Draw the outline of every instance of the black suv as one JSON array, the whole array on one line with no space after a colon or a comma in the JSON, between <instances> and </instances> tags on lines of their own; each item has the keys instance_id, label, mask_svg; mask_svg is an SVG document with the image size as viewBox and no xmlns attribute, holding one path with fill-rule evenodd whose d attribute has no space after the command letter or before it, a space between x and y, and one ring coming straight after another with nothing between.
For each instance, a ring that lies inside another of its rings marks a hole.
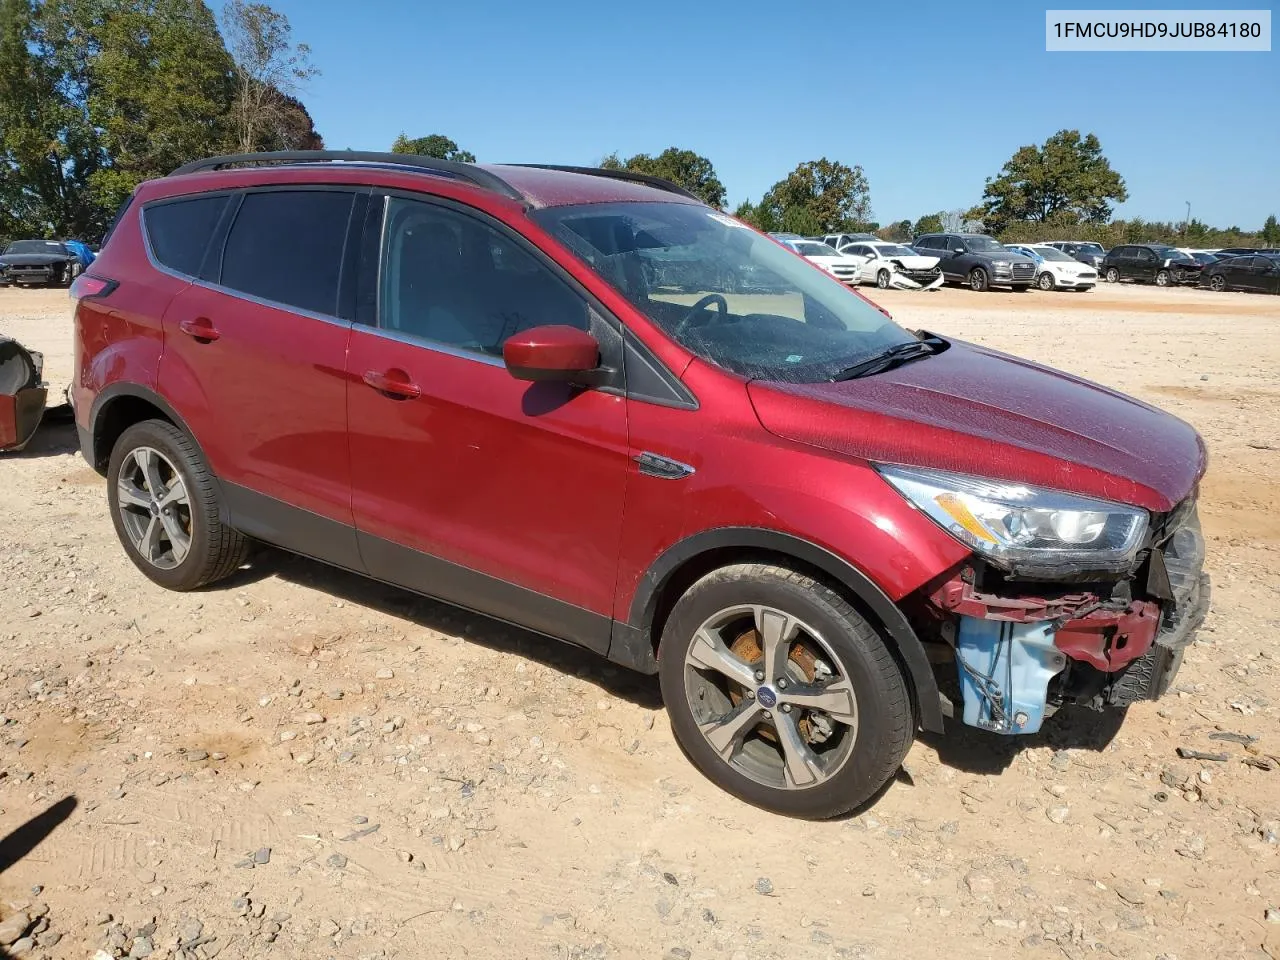
<instances>
[{"instance_id":1,"label":"black suv","mask_svg":"<svg viewBox=\"0 0 1280 960\"><path fill-rule=\"evenodd\" d=\"M915 239L911 246L921 254L940 257L939 264L946 282L966 283L977 292L996 287L1004 287L1019 291L1026 291L1034 281L1037 270L1034 260L1010 250L990 236L970 233L925 234Z\"/></svg>"},{"instance_id":2,"label":"black suv","mask_svg":"<svg viewBox=\"0 0 1280 960\"><path fill-rule=\"evenodd\" d=\"M1102 274L1108 282L1115 283L1125 279L1140 282L1152 282L1159 286L1168 286L1178 284L1197 284L1204 266L1191 257L1174 248L1159 244L1126 244L1117 246L1108 253L1103 261Z\"/></svg>"}]
</instances>

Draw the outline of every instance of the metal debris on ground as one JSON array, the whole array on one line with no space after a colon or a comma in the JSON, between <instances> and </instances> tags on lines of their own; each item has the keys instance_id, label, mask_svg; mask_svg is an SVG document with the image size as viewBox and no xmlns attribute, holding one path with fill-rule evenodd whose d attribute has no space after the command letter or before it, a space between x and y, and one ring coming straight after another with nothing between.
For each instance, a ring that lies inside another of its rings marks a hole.
<instances>
[{"instance_id":1,"label":"metal debris on ground","mask_svg":"<svg viewBox=\"0 0 1280 960\"><path fill-rule=\"evenodd\" d=\"M15 340L0 336L0 450L22 450L34 434L44 415L47 389L42 380L43 366L43 355L25 348Z\"/></svg>"},{"instance_id":2,"label":"metal debris on ground","mask_svg":"<svg viewBox=\"0 0 1280 960\"><path fill-rule=\"evenodd\" d=\"M1229 760L1229 755L1226 753L1211 753L1180 746L1177 749L1178 756L1184 759L1219 762L1225 762Z\"/></svg>"},{"instance_id":3,"label":"metal debris on ground","mask_svg":"<svg viewBox=\"0 0 1280 960\"><path fill-rule=\"evenodd\" d=\"M1224 731L1216 731L1208 734L1208 738L1212 740L1225 741L1237 743L1243 745L1249 745L1257 742L1258 737L1254 735L1237 733Z\"/></svg>"}]
</instances>

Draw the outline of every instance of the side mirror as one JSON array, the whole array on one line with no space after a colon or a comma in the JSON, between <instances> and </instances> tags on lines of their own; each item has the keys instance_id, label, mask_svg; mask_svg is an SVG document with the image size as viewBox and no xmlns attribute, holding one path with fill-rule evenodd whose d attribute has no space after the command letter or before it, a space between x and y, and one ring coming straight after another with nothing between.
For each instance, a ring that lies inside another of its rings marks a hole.
<instances>
[{"instance_id":1,"label":"side mirror","mask_svg":"<svg viewBox=\"0 0 1280 960\"><path fill-rule=\"evenodd\" d=\"M962 246L957 246L953 248L952 252L956 254L962 254L966 253L966 248Z\"/></svg>"},{"instance_id":2,"label":"side mirror","mask_svg":"<svg viewBox=\"0 0 1280 960\"><path fill-rule=\"evenodd\" d=\"M600 350L597 340L586 331L567 325L546 325L530 328L507 339L503 345L503 359L510 374L517 379L531 381L553 381L585 383L599 366Z\"/></svg>"}]
</instances>

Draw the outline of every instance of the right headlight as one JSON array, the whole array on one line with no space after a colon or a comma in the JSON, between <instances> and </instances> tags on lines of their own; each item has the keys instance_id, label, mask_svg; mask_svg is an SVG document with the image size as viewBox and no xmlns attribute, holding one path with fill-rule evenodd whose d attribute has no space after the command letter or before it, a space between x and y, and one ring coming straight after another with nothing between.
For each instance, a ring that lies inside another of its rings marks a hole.
<instances>
[{"instance_id":1,"label":"right headlight","mask_svg":"<svg viewBox=\"0 0 1280 960\"><path fill-rule=\"evenodd\" d=\"M903 496L947 531L978 553L1007 568L1123 570L1130 566L1145 537L1149 516L1142 508L1078 496L1045 488L940 471L881 464L877 470Z\"/></svg>"}]
</instances>

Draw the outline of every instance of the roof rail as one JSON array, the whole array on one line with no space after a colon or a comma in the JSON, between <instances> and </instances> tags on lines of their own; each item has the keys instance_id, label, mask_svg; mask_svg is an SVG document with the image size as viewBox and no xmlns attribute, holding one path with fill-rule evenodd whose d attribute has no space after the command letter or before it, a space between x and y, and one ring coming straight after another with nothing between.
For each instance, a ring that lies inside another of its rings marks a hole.
<instances>
[{"instance_id":1,"label":"roof rail","mask_svg":"<svg viewBox=\"0 0 1280 960\"><path fill-rule=\"evenodd\" d=\"M216 170L239 164L317 163L341 161L388 164L417 168L461 180L526 204L528 200L519 191L496 175L473 164L408 154L346 150L340 151L318 150L314 151L278 151L217 156L191 162L174 170L170 175L181 175L203 171Z\"/></svg>"},{"instance_id":2,"label":"roof rail","mask_svg":"<svg viewBox=\"0 0 1280 960\"><path fill-rule=\"evenodd\" d=\"M523 163L525 164L508 164L512 166L542 169L596 176L637 183L675 194L703 203L702 198L675 183L659 177L622 170L567 165Z\"/></svg>"}]
</instances>

